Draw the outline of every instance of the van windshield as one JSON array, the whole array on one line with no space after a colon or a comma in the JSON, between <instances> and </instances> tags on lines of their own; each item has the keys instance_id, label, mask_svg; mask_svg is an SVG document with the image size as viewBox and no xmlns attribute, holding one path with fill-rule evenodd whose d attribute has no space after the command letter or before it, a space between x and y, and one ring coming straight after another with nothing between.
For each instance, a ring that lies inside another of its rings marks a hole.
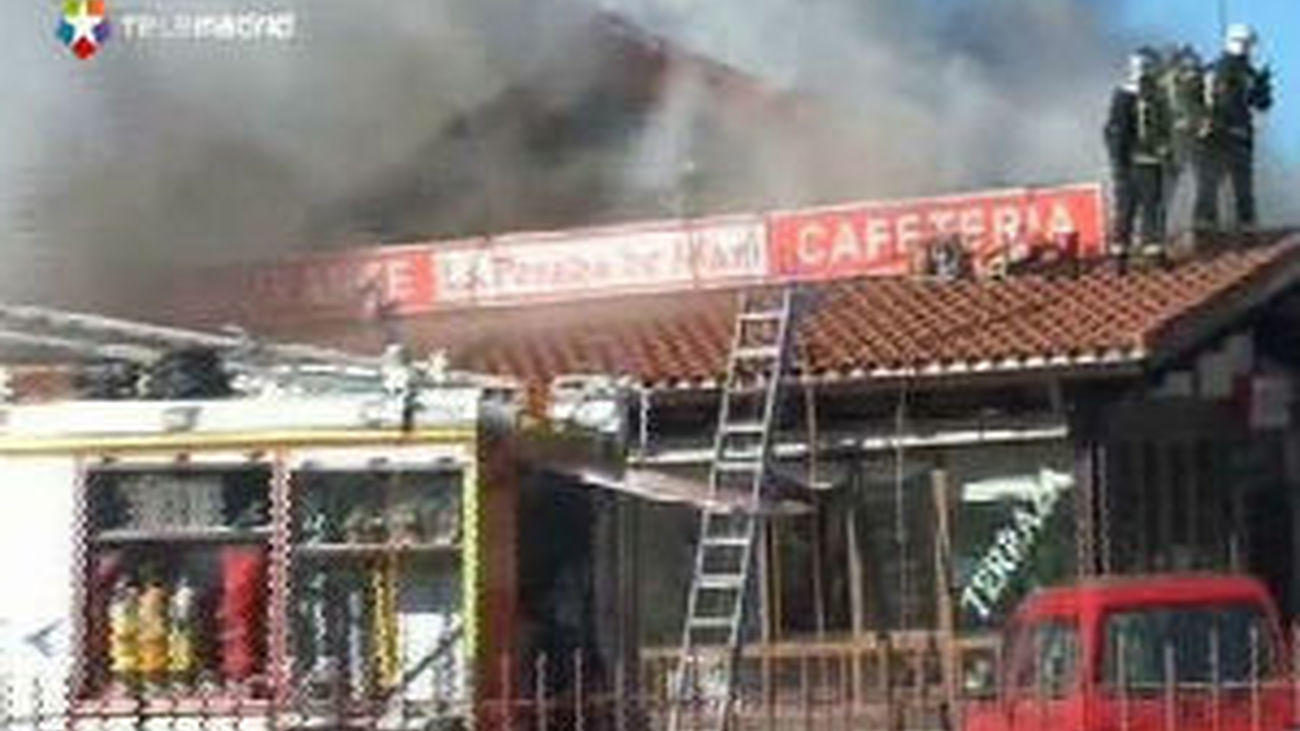
<instances>
[{"instance_id":1,"label":"van windshield","mask_svg":"<svg viewBox=\"0 0 1300 731\"><path fill-rule=\"evenodd\" d=\"M1112 613L1105 620L1105 654L1103 660L1104 682L1111 687L1124 686L1130 688L1157 687L1169 682L1197 684L1218 682L1225 685L1248 683L1254 678L1266 677L1274 659L1271 646L1273 641L1266 616L1256 607L1244 603L1202 607L1152 608Z\"/></svg>"}]
</instances>

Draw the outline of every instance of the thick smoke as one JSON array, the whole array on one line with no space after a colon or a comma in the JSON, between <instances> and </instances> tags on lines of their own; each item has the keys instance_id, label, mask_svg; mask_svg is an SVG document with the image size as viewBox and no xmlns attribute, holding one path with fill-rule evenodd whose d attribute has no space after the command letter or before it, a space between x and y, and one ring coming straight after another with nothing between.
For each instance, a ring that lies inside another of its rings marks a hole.
<instances>
[{"instance_id":1,"label":"thick smoke","mask_svg":"<svg viewBox=\"0 0 1300 731\"><path fill-rule=\"evenodd\" d=\"M1122 61L1126 41L1105 25L1107 4L1071 0L988 0L980 2L928 3L888 0L865 3L838 0L804 3L758 0L666 4L651 0L627 0L614 6L632 17L823 109L830 126L820 140L807 140L808 129L776 129L756 119L734 120L735 127L753 136L753 174L744 177L768 187L764 194L778 204L866 196L918 194L985 186L1015 185L1097 178L1102 168L1099 128L1108 89ZM790 155L815 157L815 166L791 165ZM676 130L686 125L662 121L650 129ZM681 106L664 105L662 114L679 114ZM709 98L695 94L690 101L705 106Z\"/></svg>"},{"instance_id":2,"label":"thick smoke","mask_svg":"<svg viewBox=\"0 0 1300 731\"><path fill-rule=\"evenodd\" d=\"M1271 127L1265 126L1260 145L1263 152L1257 160L1256 186L1259 190L1259 211L1261 219L1265 224L1284 224L1293 225L1300 221L1300 165L1275 152L1282 149L1285 142Z\"/></svg>"},{"instance_id":3,"label":"thick smoke","mask_svg":"<svg viewBox=\"0 0 1300 731\"><path fill-rule=\"evenodd\" d=\"M745 195L776 205L865 197L925 194L985 187L1105 179L1106 169L1100 131L1111 87L1122 78L1126 55L1141 44L1162 47L1191 42L1211 59L1219 50L1205 39L1135 33L1121 28L1122 3L1117 0L961 0L920 3L909 0L819 0L799 4L778 0L606 0L606 5L686 45L749 72L829 113L817 115L819 127L789 129L766 118L742 117L723 121L751 143L745 165L712 185L742 187L719 195L722 200ZM1300 221L1300 170L1264 116L1256 177L1263 224L1276 225ZM675 148L681 160L677 170L710 154L680 132L690 126L675 118L684 113L706 116L713 110L710 99L688 82L659 109L665 117L648 128L666 136L645 145L649 149ZM1190 224L1190 208L1175 209L1174 225ZM810 142L809 128L824 132Z\"/></svg>"},{"instance_id":4,"label":"thick smoke","mask_svg":"<svg viewBox=\"0 0 1300 731\"><path fill-rule=\"evenodd\" d=\"M0 270L0 299L116 309L147 306L173 271L250 257L265 258L309 247L307 220L319 207L357 193L356 186L407 160L418 145L460 112L477 107L526 74L582 21L582 14L545 1L501 0L358 4L349 0L282 0L272 3L213 0L166 2L108 0L110 13L136 11L160 13L289 10L297 15L296 36L291 42L224 43L217 41L112 39L98 57L79 63L53 40L60 3L24 3L14 40L0 47L0 59L19 86L0 96L0 124L7 144L0 151L0 244L7 264Z\"/></svg>"},{"instance_id":5,"label":"thick smoke","mask_svg":"<svg viewBox=\"0 0 1300 731\"><path fill-rule=\"evenodd\" d=\"M528 191L541 184L590 191L595 209L534 218L570 225L592 220L943 192L983 187L1100 179L1104 172L1099 129L1108 91L1135 40L1115 29L1116 0L950 0L946 2L827 0L443 0L359 5L351 0L283 0L272 7L297 13L297 38L291 43L114 42L100 58L78 63L51 40L58 3L25 3L15 17L24 30L0 48L6 68L21 68L14 92L0 95L0 233L6 264L0 271L0 298L137 311L150 305L172 272L239 259L272 257L320 244L320 221L346 201L375 193L373 181L412 165L445 189L420 220L436 222L423 235L478 232L529 208ZM518 85L536 84L544 68L543 109L584 98L608 59L580 52L594 14L613 13L687 51L751 75L757 82L738 104L689 64L673 68L645 119L619 144L540 163L522 156L518 137L491 138L452 157L424 157L430 137ZM255 9L236 0L188 0L184 4L110 0L110 8L162 11ZM483 172L457 192L459 171L472 166ZM1260 178L1277 181L1295 172L1268 168ZM1280 213L1275 196L1264 195L1265 213Z\"/></svg>"}]
</instances>

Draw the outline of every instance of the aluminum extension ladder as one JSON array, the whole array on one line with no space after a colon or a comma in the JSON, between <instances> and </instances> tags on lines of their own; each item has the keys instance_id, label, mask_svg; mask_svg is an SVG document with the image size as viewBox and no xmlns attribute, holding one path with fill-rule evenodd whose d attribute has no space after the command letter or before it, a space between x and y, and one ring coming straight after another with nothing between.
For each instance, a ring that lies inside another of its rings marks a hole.
<instances>
[{"instance_id":1,"label":"aluminum extension ladder","mask_svg":"<svg viewBox=\"0 0 1300 731\"><path fill-rule=\"evenodd\" d=\"M684 731L686 723L718 731L726 731L732 720L737 672L751 590L766 488L774 477L770 462L782 386L792 355L795 287L741 293L725 381L722 388L709 482L710 498L741 497L748 509L740 512L706 507L701 515L685 622L667 730ZM706 666L696 652L703 645L725 648L725 655Z\"/></svg>"}]
</instances>

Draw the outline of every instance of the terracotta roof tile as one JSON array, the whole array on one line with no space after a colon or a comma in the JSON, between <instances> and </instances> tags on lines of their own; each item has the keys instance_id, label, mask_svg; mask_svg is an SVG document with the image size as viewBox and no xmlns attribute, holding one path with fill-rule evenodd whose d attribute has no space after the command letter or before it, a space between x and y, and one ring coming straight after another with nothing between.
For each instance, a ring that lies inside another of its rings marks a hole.
<instances>
[{"instance_id":1,"label":"terracotta roof tile","mask_svg":"<svg viewBox=\"0 0 1300 731\"><path fill-rule=\"evenodd\" d=\"M1295 235L1260 246L1203 254L1168 269L1134 270L1120 276L1110 262L1091 265L1074 277L1019 276L999 281L934 282L911 279L857 279L811 286L817 300L799 327L799 347L809 373L838 377L989 368L995 370L1038 365L1053 367L1090 362L1136 362L1150 357L1166 346L1165 337L1195 323L1198 317L1270 277L1300 274L1300 239ZM735 291L711 291L445 313L410 321L409 332L424 347L446 347L457 367L512 375L542 383L563 372L615 372L653 385L692 385L718 378L724 370L736 300Z\"/></svg>"}]
</instances>

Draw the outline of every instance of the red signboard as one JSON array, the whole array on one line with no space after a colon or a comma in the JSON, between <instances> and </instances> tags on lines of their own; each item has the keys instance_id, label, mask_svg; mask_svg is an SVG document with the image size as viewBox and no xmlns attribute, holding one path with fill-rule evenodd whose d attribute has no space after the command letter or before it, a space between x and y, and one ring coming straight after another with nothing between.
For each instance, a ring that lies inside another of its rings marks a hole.
<instances>
[{"instance_id":1,"label":"red signboard","mask_svg":"<svg viewBox=\"0 0 1300 731\"><path fill-rule=\"evenodd\" d=\"M1100 187L1095 184L1044 189L1024 189L947 197L853 204L826 208L775 213L768 217L769 260L774 278L824 279L837 277L903 275L908 273L917 247L942 235L957 234L977 265L998 257L1017 258L1017 250L1037 240L1049 240L1061 233L1077 234L1080 257L1101 254L1105 239Z\"/></svg>"},{"instance_id":2,"label":"red signboard","mask_svg":"<svg viewBox=\"0 0 1300 731\"><path fill-rule=\"evenodd\" d=\"M380 247L338 255L326 255L288 260L273 266L249 272L245 283L248 295L262 306L307 311L322 309L349 309L357 311L382 305L398 315L427 309L436 301L431 246Z\"/></svg>"},{"instance_id":3,"label":"red signboard","mask_svg":"<svg viewBox=\"0 0 1300 731\"><path fill-rule=\"evenodd\" d=\"M768 273L766 238L762 220L759 216L740 216L718 219L614 227L545 234L519 234L493 238L473 246L445 247L436 250L437 305L499 304L581 298L635 292L669 291L765 280Z\"/></svg>"},{"instance_id":4,"label":"red signboard","mask_svg":"<svg viewBox=\"0 0 1300 731\"><path fill-rule=\"evenodd\" d=\"M436 300L432 245L388 247L377 246L338 253L292 257L260 265L235 267L209 272L182 282L176 297L176 306L192 319L214 321L234 319L241 322L277 322L373 315L380 306L392 314L410 314L431 309Z\"/></svg>"},{"instance_id":5,"label":"red signboard","mask_svg":"<svg viewBox=\"0 0 1300 731\"><path fill-rule=\"evenodd\" d=\"M525 234L394 247L374 247L296 258L210 275L185 285L178 304L194 312L253 323L358 316L383 304L393 314L411 314L440 308L563 300L639 292L662 292L765 282L908 274L918 247L942 235L957 234L978 267L998 258L1014 260L1036 242L1070 234L1081 257L1103 252L1105 224L1100 185L1078 185L1050 188L1006 190L947 197L864 203L772 213Z\"/></svg>"}]
</instances>

